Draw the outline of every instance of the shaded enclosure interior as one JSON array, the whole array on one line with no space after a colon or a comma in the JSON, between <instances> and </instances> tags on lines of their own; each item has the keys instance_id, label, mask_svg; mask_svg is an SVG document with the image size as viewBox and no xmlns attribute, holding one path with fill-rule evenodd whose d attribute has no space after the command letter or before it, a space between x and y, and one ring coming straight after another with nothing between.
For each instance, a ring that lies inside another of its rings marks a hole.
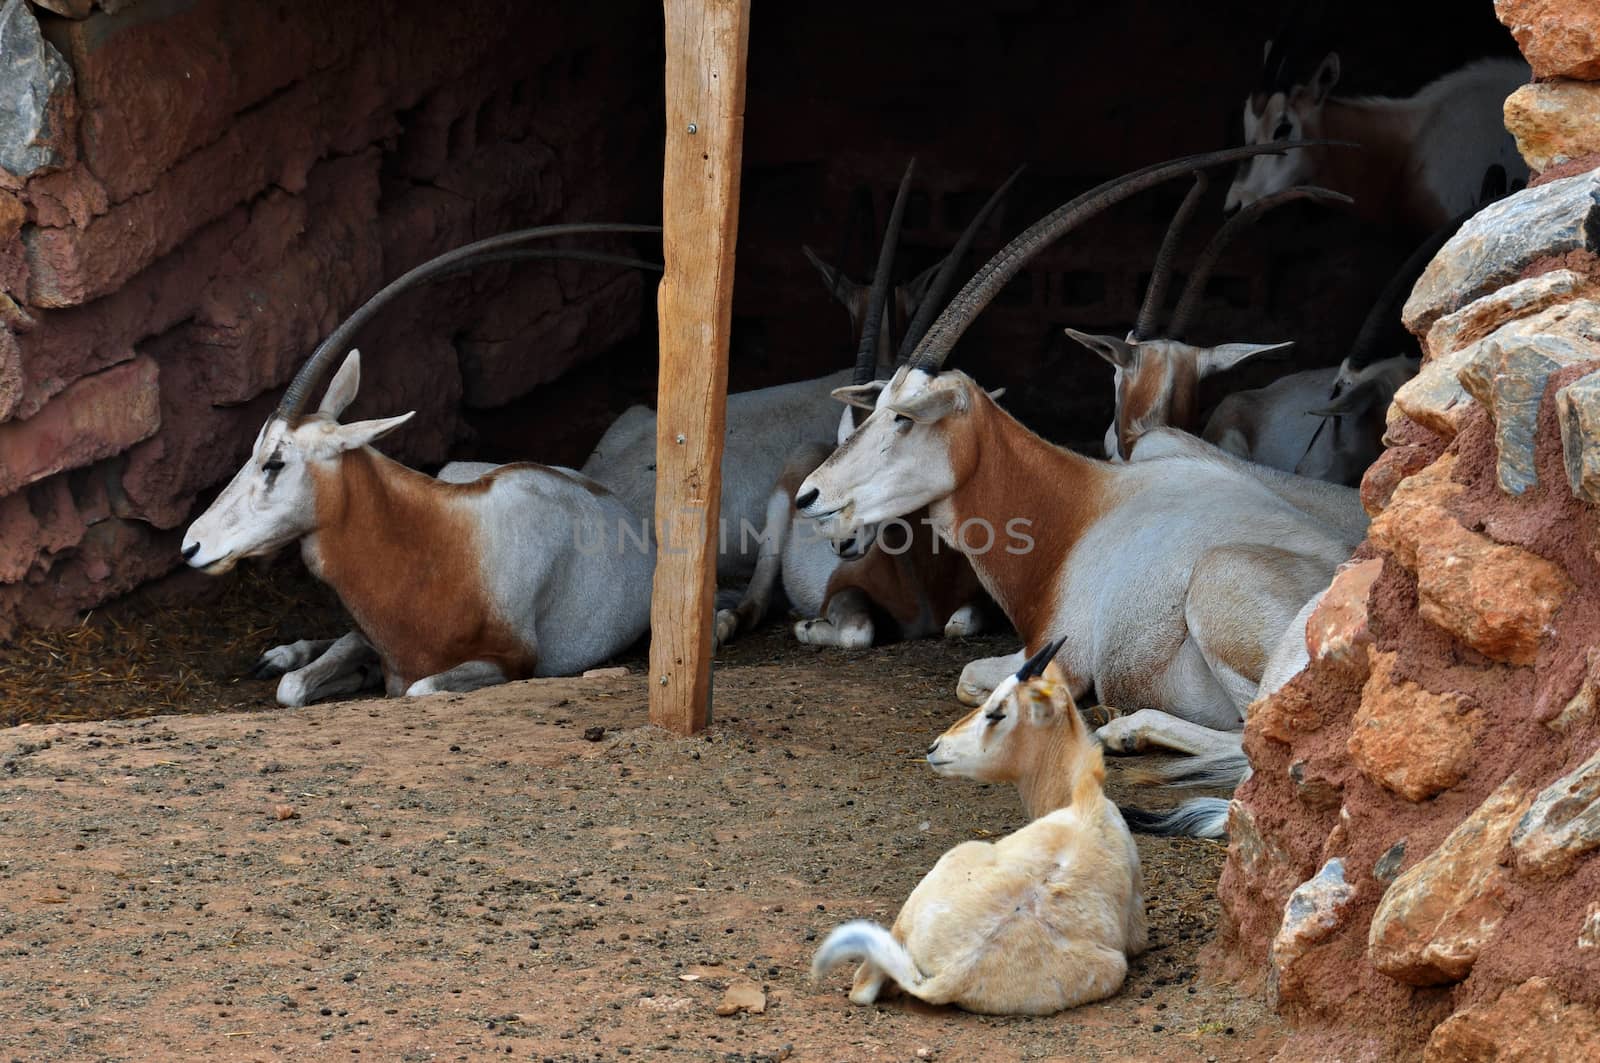
<instances>
[{"instance_id":1,"label":"shaded enclosure interior","mask_svg":"<svg viewBox=\"0 0 1600 1063\"><path fill-rule=\"evenodd\" d=\"M1290 5L1263 2L1194 7L1150 1L1112 5L1015 1L980 5L949 3L828 4L759 9L752 17L730 392L843 369L854 351L848 318L800 252L803 243L862 284L870 277L878 239L907 159L918 164L894 277L903 281L938 261L988 196L1018 164L1028 166L959 275L963 279L1013 234L1081 191L1153 161L1238 143L1241 104L1258 76L1263 45ZM1094 451L1111 416L1110 368L1064 335L1063 327L1122 335L1134 320L1164 228L1188 185L1177 181L1114 208L1040 256L972 327L951 360L990 387L1007 386L1006 406L1056 441ZM1292 355L1251 364L1205 384L1206 403L1298 368L1336 364L1413 239L1327 208L1293 203L1266 217L1234 242L1212 276L1191 338L1199 342L1296 340ZM1489 6L1343 4L1314 34L1342 56L1340 93L1405 95L1476 57L1517 53ZM580 463L624 392L630 401L653 402L652 308L646 300L638 342L539 391L524 405L476 419L482 442L499 457L533 454ZM1222 198L1232 172L1219 169L1183 245L1169 307L1186 279L1186 268L1222 220ZM535 442L547 417L562 439Z\"/></svg>"},{"instance_id":2,"label":"shaded enclosure interior","mask_svg":"<svg viewBox=\"0 0 1600 1063\"><path fill-rule=\"evenodd\" d=\"M433 254L518 226L577 220L660 220L663 29L658 5L468 1L444 9L414 1L234 4L211 0L50 4L88 17L67 18L29 7L72 71L53 163L0 182L21 206L20 234L0 257L0 287L21 310L0 338L0 526L0 628L55 623L176 568L181 530L242 459L278 393L318 340L382 283ZM935 263L990 192L1020 163L1029 166L961 275L1028 223L1095 183L1157 160L1237 143L1240 110L1284 3L895 3L764 5L752 14L730 389L742 390L835 371L851 361L850 323L800 252L804 243L860 281L870 272L879 229L907 158L919 159L896 278ZM432 286L397 303L363 333L364 389L350 417L420 412L384 449L426 469L454 457L580 465L610 420L631 403L655 401L654 277L569 262L494 268ZM1009 393L1005 404L1052 440L1094 449L1111 415L1110 369L1061 333L1064 326L1122 335L1132 322L1162 232L1186 185L1180 181L1116 207L1038 258L966 335L950 363ZM1292 366L1336 363L1411 240L1323 208L1293 203L1236 240L1215 274L1191 339L1296 342ZM1475 57L1515 52L1488 4L1338 4L1314 35L1343 55L1341 92L1406 93ZM1218 173L1180 255L1179 278L1219 220L1227 173ZM1286 371L1284 361L1255 363L1205 385L1205 401Z\"/></svg>"}]
</instances>

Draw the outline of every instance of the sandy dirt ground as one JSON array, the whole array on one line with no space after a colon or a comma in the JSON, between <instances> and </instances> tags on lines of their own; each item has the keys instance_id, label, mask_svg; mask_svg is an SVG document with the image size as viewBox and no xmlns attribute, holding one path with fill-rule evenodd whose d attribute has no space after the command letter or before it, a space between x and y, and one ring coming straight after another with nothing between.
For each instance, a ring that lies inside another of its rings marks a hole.
<instances>
[{"instance_id":1,"label":"sandy dirt ground","mask_svg":"<svg viewBox=\"0 0 1600 1063\"><path fill-rule=\"evenodd\" d=\"M1013 790L937 779L920 759L927 742L963 711L950 695L963 662L1012 648L1003 639L916 643L852 654L799 647L774 627L728 650L717 671L714 727L689 740L647 727L641 658L625 678L532 681L461 696L337 703L290 711L271 706L272 683L237 683L223 712L28 725L0 730L0 1058L22 1060L536 1059L875 1060L1255 1060L1269 1058L1283 1031L1259 1001L1204 979L1196 955L1214 933L1220 844L1141 839L1152 943L1114 999L1046 1019L992 1019L897 999L862 1008L846 1001L847 971L814 985L808 961L822 935L848 917L891 921L902 899L947 847L1013 830L1024 822ZM718 1016L727 991L756 987L765 1010ZM1154 806L1175 799L1117 788L1112 795Z\"/></svg>"}]
</instances>

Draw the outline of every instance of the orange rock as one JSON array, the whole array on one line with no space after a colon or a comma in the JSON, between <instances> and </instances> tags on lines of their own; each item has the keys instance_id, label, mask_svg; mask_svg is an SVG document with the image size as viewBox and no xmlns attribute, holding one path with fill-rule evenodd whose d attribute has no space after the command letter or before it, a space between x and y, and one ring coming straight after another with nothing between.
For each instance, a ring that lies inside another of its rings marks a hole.
<instances>
[{"instance_id":1,"label":"orange rock","mask_svg":"<svg viewBox=\"0 0 1600 1063\"><path fill-rule=\"evenodd\" d=\"M1511 32L1523 54L1529 61L1535 76L1540 78L1565 77L1589 80L1600 80L1600 8L1590 0L1495 0L1495 10L1498 18Z\"/></svg>"},{"instance_id":2,"label":"orange rock","mask_svg":"<svg viewBox=\"0 0 1600 1063\"><path fill-rule=\"evenodd\" d=\"M1367 624L1367 604L1371 586L1381 572L1383 559L1374 558L1363 561L1347 563L1337 570L1328 590L1306 623L1306 640L1311 659L1325 662L1342 670L1364 673L1368 665L1367 647L1372 641Z\"/></svg>"},{"instance_id":3,"label":"orange rock","mask_svg":"<svg viewBox=\"0 0 1600 1063\"><path fill-rule=\"evenodd\" d=\"M1423 801L1458 783L1472 767L1474 744L1482 727L1481 713L1458 693L1436 694L1409 680L1397 680L1391 673L1397 654L1371 650L1371 673L1363 689L1347 748L1356 766L1373 782L1412 801Z\"/></svg>"},{"instance_id":4,"label":"orange rock","mask_svg":"<svg viewBox=\"0 0 1600 1063\"><path fill-rule=\"evenodd\" d=\"M1442 985L1466 978L1485 943L1492 939L1510 906L1506 893L1508 874L1501 860L1513 829L1530 802L1513 776L1498 788L1429 855L1399 876L1384 894L1369 928L1367 959L1383 974L1410 985Z\"/></svg>"},{"instance_id":5,"label":"orange rock","mask_svg":"<svg viewBox=\"0 0 1600 1063\"><path fill-rule=\"evenodd\" d=\"M1548 978L1538 977L1506 991L1491 1005L1463 1009L1436 1027L1425 1049L1424 1063L1478 1063L1490 1060L1515 1060L1521 1063L1563 1063L1568 1060L1600 1058L1600 1018L1592 1009L1564 1002Z\"/></svg>"},{"instance_id":6,"label":"orange rock","mask_svg":"<svg viewBox=\"0 0 1600 1063\"><path fill-rule=\"evenodd\" d=\"M1447 506L1465 488L1448 480L1454 459L1448 455L1398 486L1387 508L1373 521L1369 534L1372 541L1418 577L1419 614L1489 658L1511 664L1531 664L1554 615L1572 589L1572 582L1560 566L1518 547L1502 545L1461 526Z\"/></svg>"}]
</instances>

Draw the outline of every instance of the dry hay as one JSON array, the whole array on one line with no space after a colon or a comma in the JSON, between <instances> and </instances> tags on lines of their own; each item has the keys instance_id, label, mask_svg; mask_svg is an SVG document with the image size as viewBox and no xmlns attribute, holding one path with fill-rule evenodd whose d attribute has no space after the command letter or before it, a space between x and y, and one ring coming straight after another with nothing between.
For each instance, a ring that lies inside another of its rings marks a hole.
<instances>
[{"instance_id":1,"label":"dry hay","mask_svg":"<svg viewBox=\"0 0 1600 1063\"><path fill-rule=\"evenodd\" d=\"M300 638L335 637L349 625L335 596L294 561L269 567L245 566L216 581L187 572L89 613L76 627L54 630L24 629L0 647L0 725L139 717L174 712L210 712L272 705L273 684L241 681L264 649Z\"/></svg>"}]
</instances>

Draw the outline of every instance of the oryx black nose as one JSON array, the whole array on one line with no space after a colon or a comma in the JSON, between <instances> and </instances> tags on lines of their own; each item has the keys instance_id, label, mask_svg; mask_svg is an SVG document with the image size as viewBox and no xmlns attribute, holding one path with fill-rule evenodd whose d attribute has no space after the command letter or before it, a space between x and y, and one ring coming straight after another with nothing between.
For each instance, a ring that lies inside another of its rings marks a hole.
<instances>
[{"instance_id":1,"label":"oryx black nose","mask_svg":"<svg viewBox=\"0 0 1600 1063\"><path fill-rule=\"evenodd\" d=\"M803 493L796 496L795 503L797 508L803 510L807 508L815 502L819 494L818 489L813 488Z\"/></svg>"},{"instance_id":2,"label":"oryx black nose","mask_svg":"<svg viewBox=\"0 0 1600 1063\"><path fill-rule=\"evenodd\" d=\"M939 744L939 739L935 739L927 748L926 753L931 756L936 750Z\"/></svg>"},{"instance_id":3,"label":"oryx black nose","mask_svg":"<svg viewBox=\"0 0 1600 1063\"><path fill-rule=\"evenodd\" d=\"M201 545L197 542L184 548L181 553L183 560L187 561L197 554Z\"/></svg>"}]
</instances>

